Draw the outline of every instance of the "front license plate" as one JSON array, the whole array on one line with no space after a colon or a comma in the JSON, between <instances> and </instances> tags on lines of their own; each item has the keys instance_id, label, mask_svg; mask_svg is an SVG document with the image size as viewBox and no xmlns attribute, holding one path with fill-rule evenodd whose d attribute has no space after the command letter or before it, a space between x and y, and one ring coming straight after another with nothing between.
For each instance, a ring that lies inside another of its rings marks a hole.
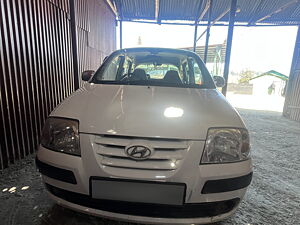
<instances>
[{"instance_id":1,"label":"front license plate","mask_svg":"<svg viewBox=\"0 0 300 225\"><path fill-rule=\"evenodd\" d=\"M135 181L119 180L103 178L91 178L92 192L92 198L99 199L112 200L121 201L136 202L158 204L179 205L183 205L184 201L186 185L179 183L170 183L139 181Z\"/></svg>"}]
</instances>

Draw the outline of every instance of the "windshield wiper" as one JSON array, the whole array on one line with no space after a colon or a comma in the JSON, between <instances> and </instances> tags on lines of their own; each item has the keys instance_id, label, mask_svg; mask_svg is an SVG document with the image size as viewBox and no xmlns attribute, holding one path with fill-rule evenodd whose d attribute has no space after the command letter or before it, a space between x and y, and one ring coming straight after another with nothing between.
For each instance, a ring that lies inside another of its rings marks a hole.
<instances>
[{"instance_id":1,"label":"windshield wiper","mask_svg":"<svg viewBox=\"0 0 300 225\"><path fill-rule=\"evenodd\" d=\"M188 88L207 88L207 86L203 84L202 85L194 84L182 84L167 82L163 81L145 80L123 80L125 81L117 80L99 80L95 83L100 84L107 84L126 85L135 85L154 86L169 87Z\"/></svg>"},{"instance_id":2,"label":"windshield wiper","mask_svg":"<svg viewBox=\"0 0 300 225\"><path fill-rule=\"evenodd\" d=\"M113 80L96 80L96 82L94 83L101 84L128 84L128 82L127 81Z\"/></svg>"},{"instance_id":3,"label":"windshield wiper","mask_svg":"<svg viewBox=\"0 0 300 225\"><path fill-rule=\"evenodd\" d=\"M133 85L141 85L158 86L171 87L188 88L206 88L206 85L202 84L201 85L197 84L189 84L179 83L167 82L163 80L135 80L133 81L128 81L128 84Z\"/></svg>"}]
</instances>

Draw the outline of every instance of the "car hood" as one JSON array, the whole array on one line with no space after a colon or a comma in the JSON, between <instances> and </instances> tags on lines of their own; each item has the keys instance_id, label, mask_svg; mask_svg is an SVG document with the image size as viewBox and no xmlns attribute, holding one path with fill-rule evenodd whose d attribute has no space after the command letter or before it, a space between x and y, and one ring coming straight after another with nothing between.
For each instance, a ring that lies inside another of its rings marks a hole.
<instances>
[{"instance_id":1,"label":"car hood","mask_svg":"<svg viewBox=\"0 0 300 225\"><path fill-rule=\"evenodd\" d=\"M171 87L124 85L112 85L94 84L86 83L82 88L78 90L60 104L50 115L75 119L79 120L79 129L81 133L87 133L130 136L141 137L155 137L166 138L189 139L205 140L208 128L213 127L244 127L244 124L239 115L220 92L214 89L177 88Z\"/></svg>"}]
</instances>

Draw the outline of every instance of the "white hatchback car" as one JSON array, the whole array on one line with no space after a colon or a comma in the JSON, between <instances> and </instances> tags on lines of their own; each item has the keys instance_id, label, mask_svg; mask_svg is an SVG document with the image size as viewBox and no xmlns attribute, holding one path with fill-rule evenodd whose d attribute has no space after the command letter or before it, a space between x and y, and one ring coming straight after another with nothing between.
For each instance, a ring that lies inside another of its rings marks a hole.
<instances>
[{"instance_id":1,"label":"white hatchback car","mask_svg":"<svg viewBox=\"0 0 300 225\"><path fill-rule=\"evenodd\" d=\"M103 63L97 71L84 71L82 78L85 82L83 86L60 104L50 115L44 126L41 143L37 154L36 163L43 176L43 180L51 198L61 205L86 213L114 219L146 223L179 224L208 223L222 220L233 214L243 197L252 178L252 167L248 132L240 116L215 87L224 85L224 80L220 77L212 78L200 58L193 52L181 50L157 48L134 48L115 51Z\"/></svg>"}]
</instances>

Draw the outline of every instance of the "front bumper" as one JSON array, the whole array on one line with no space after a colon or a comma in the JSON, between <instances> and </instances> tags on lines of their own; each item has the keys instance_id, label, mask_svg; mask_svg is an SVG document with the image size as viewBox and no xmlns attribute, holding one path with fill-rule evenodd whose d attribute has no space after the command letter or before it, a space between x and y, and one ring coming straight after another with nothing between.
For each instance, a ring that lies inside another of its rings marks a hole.
<instances>
[{"instance_id":1,"label":"front bumper","mask_svg":"<svg viewBox=\"0 0 300 225\"><path fill-rule=\"evenodd\" d=\"M251 181L252 173L252 167L251 160L235 163L208 165L199 165L201 155L197 149L202 148L204 143L193 143L195 149L191 148L182 165L175 173L169 176L164 176L163 172L150 179L146 178L142 179L143 173L133 174L134 177L129 177L127 172L118 176L110 174L101 168L95 158L92 148L88 149L82 153L82 157L74 156L48 150L41 146L37 155L37 165L41 167L42 176L50 195L56 202L67 207L83 212L104 217L129 221L145 223L181 224L196 223L208 223L222 220L234 213L247 188ZM183 206L166 206L162 207L157 205L149 205L138 203L118 202L119 207L123 204L132 209L132 212L116 207L115 202L111 201L96 200L91 198L90 181L91 177L98 177L122 179L130 179L139 181L144 180L155 182L174 183L181 183L186 185L186 190ZM45 168L63 171L65 176L56 177L54 172L45 172ZM88 146L89 140L81 137L82 146ZM161 214L153 212L156 207ZM149 211L155 214L144 214ZM71 179L74 175L75 181ZM74 182L68 182L70 180Z\"/></svg>"},{"instance_id":2,"label":"front bumper","mask_svg":"<svg viewBox=\"0 0 300 225\"><path fill-rule=\"evenodd\" d=\"M185 204L182 206L176 206L152 204L135 203L93 199L89 196L68 191L46 184L46 187L51 198L59 204L61 205L81 212L113 219L118 219L133 222L150 223L173 224L209 223L225 219L235 211L239 203L240 199L237 198L229 200L223 201L193 204Z\"/></svg>"}]
</instances>

